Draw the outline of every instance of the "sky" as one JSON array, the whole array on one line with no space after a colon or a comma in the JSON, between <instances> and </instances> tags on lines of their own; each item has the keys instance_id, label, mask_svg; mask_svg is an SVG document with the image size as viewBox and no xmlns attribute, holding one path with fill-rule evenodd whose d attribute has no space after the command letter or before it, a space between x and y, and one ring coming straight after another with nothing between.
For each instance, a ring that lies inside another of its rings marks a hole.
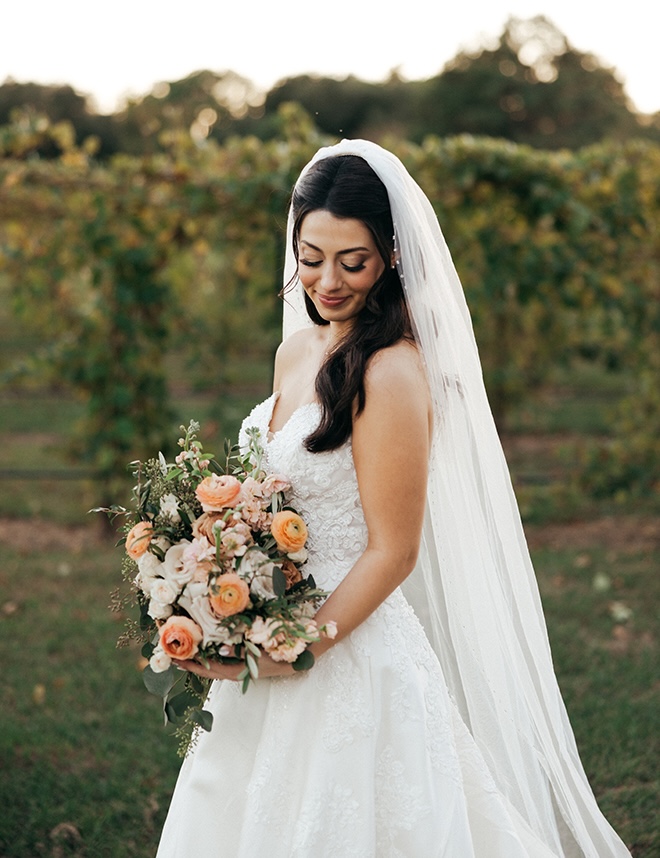
<instances>
[{"instance_id":1,"label":"sky","mask_svg":"<svg viewBox=\"0 0 660 858\"><path fill-rule=\"evenodd\" d=\"M283 77L306 73L343 77L349 74L371 81L384 80L395 67L405 79L422 79L435 75L459 50L498 38L509 16L524 18L546 15L579 51L594 53L605 65L616 69L638 111L660 112L660 51L656 48L660 26L659 0L628 0L624 3L608 3L585 0L410 0L395 4L386 0L336 0L320 3L307 0L177 0L115 0L97 5L84 0L0 0L0 83L8 78L21 82L68 83L81 92L92 95L98 109L111 113L128 96L145 94L159 81L174 81L201 69L236 72L266 90Z\"/></svg>"}]
</instances>

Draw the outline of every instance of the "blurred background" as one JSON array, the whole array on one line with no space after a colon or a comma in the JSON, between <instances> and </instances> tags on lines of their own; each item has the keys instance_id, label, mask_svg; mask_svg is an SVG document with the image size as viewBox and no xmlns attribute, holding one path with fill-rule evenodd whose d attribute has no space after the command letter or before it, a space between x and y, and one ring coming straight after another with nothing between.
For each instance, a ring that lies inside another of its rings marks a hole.
<instances>
[{"instance_id":1,"label":"blurred background","mask_svg":"<svg viewBox=\"0 0 660 858\"><path fill-rule=\"evenodd\" d=\"M126 617L107 608L120 579L121 552L106 521L86 513L92 506L131 502L130 460L174 451L179 424L200 419L205 446L219 453L254 403L268 394L281 322L280 298L287 202L294 179L316 148L344 137L366 137L389 147L404 161L435 206L468 296L491 402L509 461L544 601L556 667L588 775L601 805L636 857L659 855L657 728L658 694L657 567L660 525L660 101L655 36L660 13L635 2L616 13L570 8L579 4L467 3L444 23L442 11L413 0L398 17L339 4L323 13L293 1L245 13L201 1L188 16L171 3L118 4L108 21L94 20L78 0L60 6L4 12L6 41L0 61L0 620L5 703L0 723L0 856L153 856L177 771L176 742L162 727L159 703L141 687L139 648L114 649Z\"/></svg>"}]
</instances>

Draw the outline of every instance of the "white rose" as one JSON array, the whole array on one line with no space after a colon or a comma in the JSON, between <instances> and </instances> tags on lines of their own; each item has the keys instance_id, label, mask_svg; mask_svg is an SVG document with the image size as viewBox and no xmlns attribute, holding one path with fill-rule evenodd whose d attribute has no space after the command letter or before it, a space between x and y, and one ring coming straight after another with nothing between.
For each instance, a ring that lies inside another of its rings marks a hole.
<instances>
[{"instance_id":1,"label":"white rose","mask_svg":"<svg viewBox=\"0 0 660 858\"><path fill-rule=\"evenodd\" d=\"M149 664L154 673L158 673L163 672L169 668L171 664L171 659L160 647L156 647L149 661Z\"/></svg>"},{"instance_id":2,"label":"white rose","mask_svg":"<svg viewBox=\"0 0 660 858\"><path fill-rule=\"evenodd\" d=\"M146 551L137 561L138 569L138 573L135 578L135 585L142 590L145 595L150 595L153 583L162 573L162 564L153 553Z\"/></svg>"},{"instance_id":3,"label":"white rose","mask_svg":"<svg viewBox=\"0 0 660 858\"><path fill-rule=\"evenodd\" d=\"M149 603L148 610L148 614L154 619L167 619L173 612L171 604L164 604L152 598Z\"/></svg>"},{"instance_id":4,"label":"white rose","mask_svg":"<svg viewBox=\"0 0 660 858\"><path fill-rule=\"evenodd\" d=\"M178 593L191 579L193 574L193 570L185 565L183 557L184 552L191 544L185 540L174 545L166 552L162 567L162 573L163 577L175 586Z\"/></svg>"},{"instance_id":5,"label":"white rose","mask_svg":"<svg viewBox=\"0 0 660 858\"><path fill-rule=\"evenodd\" d=\"M298 563L304 563L308 557L308 550L304 547L296 552L288 553L287 557L291 560Z\"/></svg>"},{"instance_id":6,"label":"white rose","mask_svg":"<svg viewBox=\"0 0 660 858\"><path fill-rule=\"evenodd\" d=\"M173 523L178 523L181 519L178 510L178 502L176 496L171 493L160 498L160 510L161 514L168 516Z\"/></svg>"},{"instance_id":7,"label":"white rose","mask_svg":"<svg viewBox=\"0 0 660 858\"><path fill-rule=\"evenodd\" d=\"M174 585L168 580L161 578L157 578L152 582L150 594L152 599L165 605L173 604L178 594L178 592Z\"/></svg>"},{"instance_id":8,"label":"white rose","mask_svg":"<svg viewBox=\"0 0 660 858\"><path fill-rule=\"evenodd\" d=\"M208 596L208 587L206 583L200 582L192 582L187 585L179 598L179 604L201 628L203 634L202 647L212 643L227 643L232 642L232 637L228 629L220 624L220 619L213 613Z\"/></svg>"},{"instance_id":9,"label":"white rose","mask_svg":"<svg viewBox=\"0 0 660 858\"><path fill-rule=\"evenodd\" d=\"M273 574L274 564L263 552L256 550L251 550L246 553L241 561L240 570L240 575L250 582L250 590L253 595L262 599L270 599L274 598L275 594L273 586Z\"/></svg>"}]
</instances>

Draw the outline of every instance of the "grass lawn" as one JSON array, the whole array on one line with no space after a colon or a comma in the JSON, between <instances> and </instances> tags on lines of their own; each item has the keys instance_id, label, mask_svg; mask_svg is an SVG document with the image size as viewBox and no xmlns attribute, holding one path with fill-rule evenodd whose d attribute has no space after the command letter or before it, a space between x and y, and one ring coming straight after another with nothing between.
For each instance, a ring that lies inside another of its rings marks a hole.
<instances>
[{"instance_id":1,"label":"grass lawn","mask_svg":"<svg viewBox=\"0 0 660 858\"><path fill-rule=\"evenodd\" d=\"M137 650L114 648L123 619L109 610L110 592L118 582L119 551L85 511L95 503L95 489L89 480L64 479L52 474L28 481L21 475L4 480L0 501L0 635L4 673L2 728L0 732L0 858L31 858L153 856L179 765L175 742L162 727L158 701L143 691ZM606 407L612 379L572 378L532 404L517 409L504 440L523 510L546 613L557 672L587 772L603 810L637 858L659 856L657 713L660 709L656 615L660 586L656 565L660 533L657 499L625 505L590 501L569 486L568 476L576 469L574 442L607 431ZM68 469L64 448L69 428L80 412L79 404L37 391L0 410L0 469ZM241 414L267 390L256 388L230 400L220 412L211 398L187 393L179 399L180 418L199 417L206 423L211 448L217 451L224 434L234 434Z\"/></svg>"}]
</instances>

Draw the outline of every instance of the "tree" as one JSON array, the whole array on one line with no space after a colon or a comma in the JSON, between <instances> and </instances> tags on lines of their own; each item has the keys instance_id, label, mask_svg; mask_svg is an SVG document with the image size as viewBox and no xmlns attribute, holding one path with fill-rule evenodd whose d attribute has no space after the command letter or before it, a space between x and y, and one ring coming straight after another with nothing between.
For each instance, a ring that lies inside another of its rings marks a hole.
<instances>
[{"instance_id":1,"label":"tree","mask_svg":"<svg viewBox=\"0 0 660 858\"><path fill-rule=\"evenodd\" d=\"M530 20L510 19L495 48L460 53L434 78L423 88L412 138L419 140L429 133L441 136L466 133L499 137L547 149L576 148L605 139L623 140L638 136L653 136L653 128L641 124L614 70L603 67L593 55L581 53L572 47L565 36L545 17L538 16Z\"/></svg>"},{"instance_id":2,"label":"tree","mask_svg":"<svg viewBox=\"0 0 660 858\"><path fill-rule=\"evenodd\" d=\"M45 117L49 123L54 124L65 121L69 122L74 130L74 141L79 145L87 138L95 138L97 142L97 154L103 158L118 150L118 141L112 117L96 114L91 107L86 96L79 94L70 86L45 85L34 83L18 83L7 79L0 87L0 127L9 125L13 118L23 115ZM63 151L52 138L48 139L42 138L35 151L45 157L55 157Z\"/></svg>"}]
</instances>

